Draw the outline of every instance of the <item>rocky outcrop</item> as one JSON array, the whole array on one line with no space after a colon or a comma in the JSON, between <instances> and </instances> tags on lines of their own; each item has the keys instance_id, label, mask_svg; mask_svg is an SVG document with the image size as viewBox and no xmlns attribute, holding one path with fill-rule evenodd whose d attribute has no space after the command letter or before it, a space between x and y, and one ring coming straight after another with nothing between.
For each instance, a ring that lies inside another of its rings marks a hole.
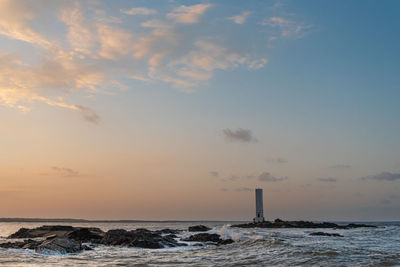
<instances>
[{"instance_id":1,"label":"rocky outcrop","mask_svg":"<svg viewBox=\"0 0 400 267\"><path fill-rule=\"evenodd\" d=\"M218 244L229 244L235 242L231 239L228 239L224 240L220 238L220 235L216 234L203 233L199 233L191 236L188 238L184 239L184 241L195 242L212 242Z\"/></svg>"},{"instance_id":2,"label":"rocky outcrop","mask_svg":"<svg viewBox=\"0 0 400 267\"><path fill-rule=\"evenodd\" d=\"M82 243L100 244L110 246L137 247L155 249L169 247L186 246L187 244L179 242L178 235L182 230L167 229L152 231L145 229L138 229L129 231L122 229L116 229L105 232L98 228L78 227L55 225L46 225L32 229L22 228L7 238L12 239L20 239L25 238L25 240L5 243L0 243L0 247L7 248L24 248L33 249L39 253L57 252L60 253L74 253L86 250L91 250L90 246L82 245ZM218 234L199 233L190 237L186 241L209 242L217 244L228 244L233 242L233 240L222 240ZM191 228L194 231L207 231L211 229L202 225Z\"/></svg>"},{"instance_id":3,"label":"rocky outcrop","mask_svg":"<svg viewBox=\"0 0 400 267\"><path fill-rule=\"evenodd\" d=\"M53 225L43 225L45 226L38 227L33 229L21 228L15 233L9 236L8 238L29 238L44 237L52 235L63 236L68 233L76 229L78 229L71 226Z\"/></svg>"},{"instance_id":4,"label":"rocky outcrop","mask_svg":"<svg viewBox=\"0 0 400 267\"><path fill-rule=\"evenodd\" d=\"M34 240L30 239L29 239L22 241L12 242L0 243L0 247L4 248L23 249L35 249L37 246L41 244L41 241Z\"/></svg>"},{"instance_id":5,"label":"rocky outcrop","mask_svg":"<svg viewBox=\"0 0 400 267\"><path fill-rule=\"evenodd\" d=\"M212 229L208 227L203 225L195 225L197 226L192 226L188 227L188 231L191 232L205 232L210 230Z\"/></svg>"},{"instance_id":6,"label":"rocky outcrop","mask_svg":"<svg viewBox=\"0 0 400 267\"><path fill-rule=\"evenodd\" d=\"M78 241L64 237L52 236L44 240L37 240L27 239L23 241L0 243L0 247L4 248L23 249L34 249L38 253L63 253L61 254L70 253L75 253L80 252L84 250L91 250L91 248L87 246L83 245Z\"/></svg>"},{"instance_id":7,"label":"rocky outcrop","mask_svg":"<svg viewBox=\"0 0 400 267\"><path fill-rule=\"evenodd\" d=\"M257 223L250 223L244 224L232 225L232 227L247 228L321 228L344 229L348 229L362 227L377 227L373 225L359 224L353 224L353 223L345 225L339 225L335 223L325 222L320 223L316 223L308 221L285 221L277 219L273 222L268 221Z\"/></svg>"},{"instance_id":8,"label":"rocky outcrop","mask_svg":"<svg viewBox=\"0 0 400 267\"><path fill-rule=\"evenodd\" d=\"M343 237L343 236L337 233L333 233L319 232L313 232L309 234L312 236L328 236L339 237Z\"/></svg>"},{"instance_id":9,"label":"rocky outcrop","mask_svg":"<svg viewBox=\"0 0 400 267\"><path fill-rule=\"evenodd\" d=\"M56 237L54 238L45 240L39 245L35 248L35 252L43 254L50 253L54 253L54 252L63 254L70 253L75 253L80 252L83 250L81 242L73 240L68 238L62 237Z\"/></svg>"},{"instance_id":10,"label":"rocky outcrop","mask_svg":"<svg viewBox=\"0 0 400 267\"><path fill-rule=\"evenodd\" d=\"M146 229L138 229L130 231L120 229L110 230L106 232L103 239L98 242L105 245L133 247L148 248L158 249L157 248L171 247L184 246L185 244L180 243L176 241L172 235L167 235L163 236L156 232L150 231Z\"/></svg>"},{"instance_id":11,"label":"rocky outcrop","mask_svg":"<svg viewBox=\"0 0 400 267\"><path fill-rule=\"evenodd\" d=\"M100 240L104 237L104 232L97 228L80 228L66 234L67 237L76 241L86 242L90 242L95 243Z\"/></svg>"},{"instance_id":12,"label":"rocky outcrop","mask_svg":"<svg viewBox=\"0 0 400 267\"><path fill-rule=\"evenodd\" d=\"M58 225L46 225L31 229L23 228L19 229L16 233L10 235L8 238L27 238L48 237L52 236L63 237L69 237L71 234L71 238L80 241L89 242L91 238L101 238L105 234L101 229L97 228L74 227L70 226Z\"/></svg>"}]
</instances>

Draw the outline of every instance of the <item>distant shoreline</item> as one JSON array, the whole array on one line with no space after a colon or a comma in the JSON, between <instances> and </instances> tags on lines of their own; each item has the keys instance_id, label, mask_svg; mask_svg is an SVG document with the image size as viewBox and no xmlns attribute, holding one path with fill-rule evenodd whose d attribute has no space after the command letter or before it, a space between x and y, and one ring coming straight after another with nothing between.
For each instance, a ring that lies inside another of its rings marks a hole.
<instances>
[{"instance_id":1,"label":"distant shoreline","mask_svg":"<svg viewBox=\"0 0 400 267\"><path fill-rule=\"evenodd\" d=\"M33 222L31 223L40 222L45 222L56 223L60 222L69 223L152 223L150 222L159 223L185 223L198 222L211 223L215 222L219 223L220 222L243 223L248 223L251 221L237 220L94 220L82 219L60 218L0 218L0 222ZM337 221L330 221L336 223L396 223L400 223L400 220L392 220L370 221L353 221L339 220ZM310 220L313 222L325 222L322 220Z\"/></svg>"},{"instance_id":2,"label":"distant shoreline","mask_svg":"<svg viewBox=\"0 0 400 267\"><path fill-rule=\"evenodd\" d=\"M166 223L175 223L189 222L187 223L194 222L248 222L246 221L238 221L232 220L234 221L227 220L229 221L223 220L93 220L81 219L59 218L48 219L44 218L0 218L0 222L57 222L80 223L145 223L149 222Z\"/></svg>"}]
</instances>

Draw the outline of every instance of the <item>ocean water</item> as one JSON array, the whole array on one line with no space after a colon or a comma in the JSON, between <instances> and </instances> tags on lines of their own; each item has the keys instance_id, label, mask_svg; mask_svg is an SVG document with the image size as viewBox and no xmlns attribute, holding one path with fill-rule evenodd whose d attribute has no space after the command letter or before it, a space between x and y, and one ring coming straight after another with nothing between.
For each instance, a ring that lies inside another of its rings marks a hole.
<instances>
[{"instance_id":1,"label":"ocean water","mask_svg":"<svg viewBox=\"0 0 400 267\"><path fill-rule=\"evenodd\" d=\"M152 230L168 228L175 229L186 229L191 225L203 224L213 228L209 233L218 233L224 238L231 238L237 242L232 244L220 246L208 245L202 246L190 245L186 247L155 249L126 248L118 247L98 246L93 250L75 254L59 255L61 254L44 255L38 254L31 250L11 249L0 248L0 265L9 266L168 266L400 266L400 222L374 223L379 228L363 228L347 230L317 229L242 229L229 227L234 222L171 222L105 223L24 223L6 222L8 223L0 223L0 242L10 241L4 238L22 227L32 228L44 225L58 224L89 227L98 227L105 231L112 229L127 229L146 228ZM310 236L309 232L320 231L340 234L345 237ZM185 237L191 235L185 230L180 236Z\"/></svg>"}]
</instances>

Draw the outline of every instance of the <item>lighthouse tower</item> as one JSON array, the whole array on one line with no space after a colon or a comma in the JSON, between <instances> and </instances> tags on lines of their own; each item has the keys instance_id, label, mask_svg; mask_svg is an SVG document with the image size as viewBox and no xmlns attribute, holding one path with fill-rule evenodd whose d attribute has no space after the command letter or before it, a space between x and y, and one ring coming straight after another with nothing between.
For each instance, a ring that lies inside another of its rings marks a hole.
<instances>
[{"instance_id":1,"label":"lighthouse tower","mask_svg":"<svg viewBox=\"0 0 400 267\"><path fill-rule=\"evenodd\" d=\"M253 219L254 223L264 222L265 221L263 213L263 190L258 188L256 189L255 190L256 210L256 217Z\"/></svg>"}]
</instances>

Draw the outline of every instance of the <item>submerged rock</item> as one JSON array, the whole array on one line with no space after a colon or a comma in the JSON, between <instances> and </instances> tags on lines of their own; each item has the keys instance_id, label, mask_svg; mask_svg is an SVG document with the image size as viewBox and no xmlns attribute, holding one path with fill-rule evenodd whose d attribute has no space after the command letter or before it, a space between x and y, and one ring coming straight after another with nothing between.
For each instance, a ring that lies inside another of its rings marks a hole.
<instances>
[{"instance_id":1,"label":"submerged rock","mask_svg":"<svg viewBox=\"0 0 400 267\"><path fill-rule=\"evenodd\" d=\"M216 234L202 233L197 234L193 235L186 239L184 239L184 241L195 242L211 242L219 244L229 244L235 242L231 239L228 239L224 240L220 238L220 235Z\"/></svg>"},{"instance_id":2,"label":"submerged rock","mask_svg":"<svg viewBox=\"0 0 400 267\"><path fill-rule=\"evenodd\" d=\"M64 254L67 253L74 253L81 252L83 249L81 242L77 241L67 238L59 237L57 237L52 239L48 239L44 241L39 245L35 248L35 252L40 253L51 253L55 252Z\"/></svg>"},{"instance_id":3,"label":"submerged rock","mask_svg":"<svg viewBox=\"0 0 400 267\"><path fill-rule=\"evenodd\" d=\"M333 233L319 232L313 232L309 234L312 236L328 236L339 237L343 237L343 236L337 233Z\"/></svg>"},{"instance_id":4,"label":"submerged rock","mask_svg":"<svg viewBox=\"0 0 400 267\"><path fill-rule=\"evenodd\" d=\"M203 225L195 225L197 226L192 226L188 227L188 231L191 232L205 232L210 230L212 229L208 227Z\"/></svg>"},{"instance_id":5,"label":"submerged rock","mask_svg":"<svg viewBox=\"0 0 400 267\"><path fill-rule=\"evenodd\" d=\"M378 227L374 225L361 224L357 224L351 223L347 225L344 227L349 228L357 228L364 227L370 228L374 228Z\"/></svg>"}]
</instances>

